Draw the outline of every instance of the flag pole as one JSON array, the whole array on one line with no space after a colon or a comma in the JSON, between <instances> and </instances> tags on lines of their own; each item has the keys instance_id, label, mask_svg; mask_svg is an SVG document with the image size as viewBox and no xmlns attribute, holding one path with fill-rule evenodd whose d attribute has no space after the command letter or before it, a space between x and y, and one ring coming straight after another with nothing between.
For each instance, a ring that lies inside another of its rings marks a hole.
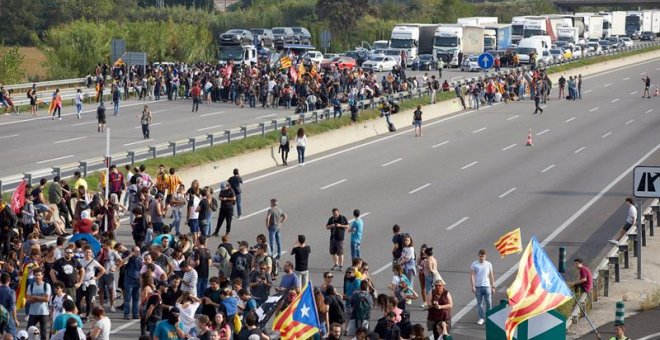
<instances>
[{"instance_id":1,"label":"flag pole","mask_svg":"<svg viewBox=\"0 0 660 340\"><path fill-rule=\"evenodd\" d=\"M597 330L588 316L585 309L575 295L571 289L571 295L577 305L582 313L585 317L593 331L597 337L597 339L601 340L602 339L600 334Z\"/></svg>"}]
</instances>

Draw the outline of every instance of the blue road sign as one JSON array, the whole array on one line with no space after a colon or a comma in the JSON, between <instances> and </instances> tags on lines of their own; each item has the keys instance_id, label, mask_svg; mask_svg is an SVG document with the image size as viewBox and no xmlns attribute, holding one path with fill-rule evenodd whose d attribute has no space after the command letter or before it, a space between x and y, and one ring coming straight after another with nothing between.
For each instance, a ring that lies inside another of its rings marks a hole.
<instances>
[{"instance_id":1,"label":"blue road sign","mask_svg":"<svg viewBox=\"0 0 660 340\"><path fill-rule=\"evenodd\" d=\"M484 54L479 55L478 60L479 67L485 70L486 69L490 69L494 64L494 57L490 54L486 53L482 53Z\"/></svg>"}]
</instances>

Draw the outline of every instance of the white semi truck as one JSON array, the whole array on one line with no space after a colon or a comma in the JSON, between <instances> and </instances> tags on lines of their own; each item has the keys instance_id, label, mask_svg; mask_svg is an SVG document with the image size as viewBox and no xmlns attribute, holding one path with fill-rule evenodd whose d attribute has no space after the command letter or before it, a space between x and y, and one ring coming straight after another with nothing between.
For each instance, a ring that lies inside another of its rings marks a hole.
<instances>
[{"instance_id":1,"label":"white semi truck","mask_svg":"<svg viewBox=\"0 0 660 340\"><path fill-rule=\"evenodd\" d=\"M517 44L523 37L524 29L524 25L526 17L524 16L516 16L512 18L512 30L511 39L513 44Z\"/></svg>"},{"instance_id":2,"label":"white semi truck","mask_svg":"<svg viewBox=\"0 0 660 340\"><path fill-rule=\"evenodd\" d=\"M442 24L436 30L433 43L433 52L439 60L440 58L451 67L460 67L458 57L461 52L464 58L470 55L483 53L484 49L484 27L458 24Z\"/></svg>"},{"instance_id":3,"label":"white semi truck","mask_svg":"<svg viewBox=\"0 0 660 340\"><path fill-rule=\"evenodd\" d=\"M412 23L408 24L397 24L393 29L391 35L389 48L396 50L405 50L407 59L407 64L411 64L413 60L419 56L419 54L429 54L433 53L433 41L435 32L439 25L437 24L425 24Z\"/></svg>"},{"instance_id":4,"label":"white semi truck","mask_svg":"<svg viewBox=\"0 0 660 340\"><path fill-rule=\"evenodd\" d=\"M624 36L626 33L626 15L627 15L625 11L613 11L611 14L610 31L610 35L619 36Z\"/></svg>"}]
</instances>

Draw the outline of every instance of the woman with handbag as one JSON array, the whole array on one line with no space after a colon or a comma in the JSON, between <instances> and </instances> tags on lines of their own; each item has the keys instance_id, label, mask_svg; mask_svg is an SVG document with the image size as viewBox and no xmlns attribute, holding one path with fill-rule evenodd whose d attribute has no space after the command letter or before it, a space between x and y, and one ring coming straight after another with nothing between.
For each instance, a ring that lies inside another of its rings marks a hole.
<instances>
[{"instance_id":1,"label":"woman with handbag","mask_svg":"<svg viewBox=\"0 0 660 340\"><path fill-rule=\"evenodd\" d=\"M289 155L290 147L290 141L289 141L287 128L288 127L284 126L281 129L281 133L279 141L280 142L278 150L278 153L281 153L281 157L283 165L287 165L288 153Z\"/></svg>"}]
</instances>

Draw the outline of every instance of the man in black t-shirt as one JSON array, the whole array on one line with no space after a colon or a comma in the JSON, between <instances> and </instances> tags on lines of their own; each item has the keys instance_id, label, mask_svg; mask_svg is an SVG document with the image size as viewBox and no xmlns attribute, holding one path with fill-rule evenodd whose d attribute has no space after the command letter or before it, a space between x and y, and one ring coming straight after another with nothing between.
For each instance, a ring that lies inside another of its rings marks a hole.
<instances>
[{"instance_id":1,"label":"man in black t-shirt","mask_svg":"<svg viewBox=\"0 0 660 340\"><path fill-rule=\"evenodd\" d=\"M329 250L333 260L333 266L331 270L343 271L343 244L345 235L345 231L349 228L348 220L345 216L341 215L338 208L332 208L332 215L328 220L326 227L327 230L330 230L330 243Z\"/></svg>"},{"instance_id":2,"label":"man in black t-shirt","mask_svg":"<svg viewBox=\"0 0 660 340\"><path fill-rule=\"evenodd\" d=\"M75 300L76 298L76 289L82 285L84 273L84 269L77 260L73 259L73 251L71 248L67 248L64 253L64 256L56 261L49 274L53 283L60 282L64 283L64 292L70 296ZM78 276L76 279L76 273Z\"/></svg>"},{"instance_id":3,"label":"man in black t-shirt","mask_svg":"<svg viewBox=\"0 0 660 340\"><path fill-rule=\"evenodd\" d=\"M206 246L206 239L204 236L200 236L197 240L197 250L195 250L194 255L195 265L193 266L198 274L197 292L201 294L206 290L209 277L209 269L212 264L212 260L210 250Z\"/></svg>"},{"instance_id":4,"label":"man in black t-shirt","mask_svg":"<svg viewBox=\"0 0 660 340\"><path fill-rule=\"evenodd\" d=\"M249 245L247 241L241 241L239 244L239 250L233 254L230 259L231 267L230 279L233 281L234 279L239 278L242 280L242 287L247 287L248 285L249 273L252 271L253 255L248 252Z\"/></svg>"},{"instance_id":5,"label":"man in black t-shirt","mask_svg":"<svg viewBox=\"0 0 660 340\"><path fill-rule=\"evenodd\" d=\"M224 220L226 220L226 234L229 234L231 230L231 223L233 216L233 209L236 198L234 193L232 189L228 186L226 182L222 182L220 185L221 190L219 194L220 204L220 210L216 227L214 232L212 236L217 236Z\"/></svg>"},{"instance_id":6,"label":"man in black t-shirt","mask_svg":"<svg viewBox=\"0 0 660 340\"><path fill-rule=\"evenodd\" d=\"M210 204L207 198L208 192L208 188L204 188L200 190L200 202L197 208L197 212L199 213L198 222L199 220L200 231L201 235L207 237L210 235L211 226L209 225L209 221L208 216L210 212Z\"/></svg>"},{"instance_id":7,"label":"man in black t-shirt","mask_svg":"<svg viewBox=\"0 0 660 340\"><path fill-rule=\"evenodd\" d=\"M294 269L300 281L301 285L303 287L307 284L309 275L308 266L308 261L311 250L309 246L305 245L306 240L305 235L298 235L298 243L294 247L290 253L295 256L295 265Z\"/></svg>"},{"instance_id":8,"label":"man in black t-shirt","mask_svg":"<svg viewBox=\"0 0 660 340\"><path fill-rule=\"evenodd\" d=\"M217 310L218 306L220 306L222 299L220 287L220 280L217 276L210 279L210 286L203 292L201 313L211 318L215 318L215 314L217 314Z\"/></svg>"},{"instance_id":9,"label":"man in black t-shirt","mask_svg":"<svg viewBox=\"0 0 660 340\"><path fill-rule=\"evenodd\" d=\"M236 201L236 206L237 218L241 219L240 218L242 214L241 196L242 192L241 185L243 183L242 179L239 174L239 171L236 167L233 171L233 176L228 179L228 183L235 195Z\"/></svg>"}]
</instances>

